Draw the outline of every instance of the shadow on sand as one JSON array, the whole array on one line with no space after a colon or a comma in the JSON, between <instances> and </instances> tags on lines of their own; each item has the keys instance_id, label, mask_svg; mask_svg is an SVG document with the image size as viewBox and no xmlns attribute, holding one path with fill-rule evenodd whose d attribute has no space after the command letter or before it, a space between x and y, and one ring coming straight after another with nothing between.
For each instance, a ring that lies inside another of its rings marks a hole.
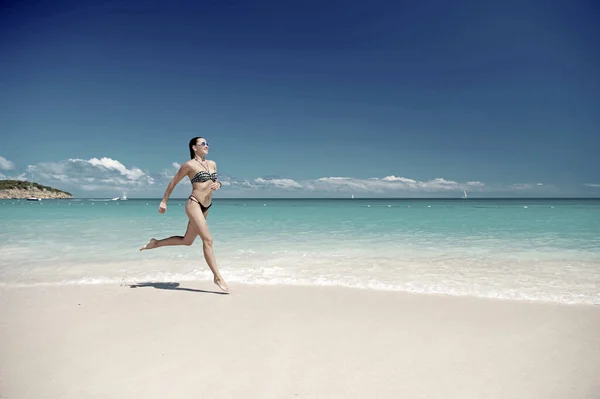
<instances>
[{"instance_id":1,"label":"shadow on sand","mask_svg":"<svg viewBox=\"0 0 600 399\"><path fill-rule=\"evenodd\" d=\"M143 282L145 283L140 283L129 285L130 288L151 287L157 289L174 290L187 291L201 293L213 294L224 295L228 295L228 293L224 292L186 288L179 287L180 284L177 282Z\"/></svg>"}]
</instances>

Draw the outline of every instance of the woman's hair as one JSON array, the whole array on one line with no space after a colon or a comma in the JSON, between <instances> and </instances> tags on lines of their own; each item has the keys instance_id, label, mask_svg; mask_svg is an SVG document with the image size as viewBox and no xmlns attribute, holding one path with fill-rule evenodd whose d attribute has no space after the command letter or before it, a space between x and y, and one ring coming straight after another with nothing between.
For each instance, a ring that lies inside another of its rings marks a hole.
<instances>
[{"instance_id":1,"label":"woman's hair","mask_svg":"<svg viewBox=\"0 0 600 399\"><path fill-rule=\"evenodd\" d=\"M199 136L201 137L195 137L191 139L189 143L189 147L190 155L191 159L194 159L195 155L195 153L192 147L197 144L197 140L203 138L203 137Z\"/></svg>"}]
</instances>

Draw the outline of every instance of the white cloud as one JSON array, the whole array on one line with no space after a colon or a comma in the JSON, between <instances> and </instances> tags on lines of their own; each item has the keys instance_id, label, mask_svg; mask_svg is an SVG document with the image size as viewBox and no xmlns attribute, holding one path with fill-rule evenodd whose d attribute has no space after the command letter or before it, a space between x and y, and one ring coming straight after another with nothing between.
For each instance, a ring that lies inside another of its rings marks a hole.
<instances>
[{"instance_id":1,"label":"white cloud","mask_svg":"<svg viewBox=\"0 0 600 399\"><path fill-rule=\"evenodd\" d=\"M455 181L439 177L428 180L420 180L394 175L365 178L356 178L344 176L337 176L300 180L277 176L266 176L250 179L239 179L221 174L219 178L226 191L221 194L225 196L262 195L261 192L267 192L272 195L317 196L343 196L353 194L361 196L406 196L413 197L426 196L461 197L464 190L470 193L497 193L521 195L545 193L557 188L550 184L536 183L518 183L510 185L487 184L479 181ZM5 178L34 181L75 193L83 191L110 195L124 191L135 193L129 197L162 195L166 186L173 177L180 164L176 162L167 163L164 169L151 173L132 165L128 166L117 160L105 157L87 159L71 159L55 162L48 162L29 165L25 172L12 178L0 173L0 178ZM183 179L171 196L186 197L190 189L189 179ZM587 183L588 187L600 187L598 183Z\"/></svg>"},{"instance_id":2,"label":"white cloud","mask_svg":"<svg viewBox=\"0 0 600 399\"><path fill-rule=\"evenodd\" d=\"M259 185L272 186L281 188L286 189L290 189L303 188L303 186L297 182L291 179L270 179L258 178L253 181Z\"/></svg>"},{"instance_id":3,"label":"white cloud","mask_svg":"<svg viewBox=\"0 0 600 399\"><path fill-rule=\"evenodd\" d=\"M541 183L518 183L510 185L499 185L495 184L489 185L480 181L466 181L462 182L450 180L440 177L422 181L400 176L389 175L383 177L357 178L340 176L324 177L307 180L298 180L276 177L263 177L250 180L221 177L222 182L227 178L227 185L234 189L238 189L240 193L251 191L258 191L265 190L273 193L277 189L281 192L304 192L308 195L314 195L320 193L328 193L333 194L337 193L380 196L393 195L401 195L418 196L422 195L445 196L461 196L463 191L471 193L503 193L509 196L511 192L516 192L520 195L531 193L548 192L556 188L552 185Z\"/></svg>"},{"instance_id":4,"label":"white cloud","mask_svg":"<svg viewBox=\"0 0 600 399\"><path fill-rule=\"evenodd\" d=\"M516 190L530 190L536 188L540 186L544 186L540 183L536 184L530 183L515 183L510 186L511 189Z\"/></svg>"},{"instance_id":5,"label":"white cloud","mask_svg":"<svg viewBox=\"0 0 600 399\"><path fill-rule=\"evenodd\" d=\"M600 183L587 183L583 185L586 185L584 186L596 188L600 188Z\"/></svg>"},{"instance_id":6,"label":"white cloud","mask_svg":"<svg viewBox=\"0 0 600 399\"><path fill-rule=\"evenodd\" d=\"M410 184L415 184L417 183L415 180L402 177L397 177L393 175L382 178L382 180L387 181L398 181Z\"/></svg>"},{"instance_id":7,"label":"white cloud","mask_svg":"<svg viewBox=\"0 0 600 399\"><path fill-rule=\"evenodd\" d=\"M368 180L361 179L357 179L346 177L324 177L308 183L308 187L313 190L336 191L368 191L367 185L365 184Z\"/></svg>"},{"instance_id":8,"label":"white cloud","mask_svg":"<svg viewBox=\"0 0 600 399\"><path fill-rule=\"evenodd\" d=\"M0 179L3 180L19 180L23 181L27 180L27 177L25 173L22 173L18 175L6 175L2 173L0 173Z\"/></svg>"},{"instance_id":9,"label":"white cloud","mask_svg":"<svg viewBox=\"0 0 600 399\"><path fill-rule=\"evenodd\" d=\"M155 179L147 173L136 167L128 168L118 161L113 159L104 157L99 159L93 158L89 160L77 159L72 159L56 162L46 162L27 166L26 176L29 180L41 182L45 184L58 186L71 185L88 191L103 190L120 190L128 188L142 188L155 183Z\"/></svg>"},{"instance_id":10,"label":"white cloud","mask_svg":"<svg viewBox=\"0 0 600 399\"><path fill-rule=\"evenodd\" d=\"M11 170L15 168L15 167L14 163L8 160L2 156L0 156L0 170Z\"/></svg>"},{"instance_id":11,"label":"white cloud","mask_svg":"<svg viewBox=\"0 0 600 399\"><path fill-rule=\"evenodd\" d=\"M316 189L343 191L355 191L381 193L392 192L446 192L468 190L475 190L483 188L486 184L476 181L472 181L461 183L440 178L426 181L418 181L413 179L402 177L397 177L392 175L381 178L360 179L347 177L326 177L317 179L314 185Z\"/></svg>"},{"instance_id":12,"label":"white cloud","mask_svg":"<svg viewBox=\"0 0 600 399\"><path fill-rule=\"evenodd\" d=\"M268 190L277 188L288 191L292 190L297 191L301 190L309 192L327 192L368 193L380 194L409 192L413 193L440 192L440 193L467 190L481 190L485 188L485 184L477 181L472 181L461 183L440 178L427 181L419 181L403 177L389 176L381 178L376 177L365 179L336 176L332 177L323 177L311 180L299 181L287 178L258 178L251 180L238 180L225 178L231 187L236 188L259 190L264 189Z\"/></svg>"},{"instance_id":13,"label":"white cloud","mask_svg":"<svg viewBox=\"0 0 600 399\"><path fill-rule=\"evenodd\" d=\"M123 176L127 178L132 181L136 181L147 176L142 170L136 167L132 167L131 169L127 169L122 163L116 160L109 158L104 157L100 159L94 158L87 161L76 159L68 161L76 161L87 162L92 165L101 168L105 168L109 170L117 171Z\"/></svg>"}]
</instances>

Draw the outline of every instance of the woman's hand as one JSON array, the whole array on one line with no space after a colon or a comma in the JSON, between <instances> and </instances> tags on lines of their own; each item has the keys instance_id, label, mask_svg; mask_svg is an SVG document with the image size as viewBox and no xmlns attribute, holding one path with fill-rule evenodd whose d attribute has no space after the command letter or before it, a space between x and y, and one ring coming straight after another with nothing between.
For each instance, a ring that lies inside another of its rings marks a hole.
<instances>
[{"instance_id":1,"label":"woman's hand","mask_svg":"<svg viewBox=\"0 0 600 399\"><path fill-rule=\"evenodd\" d=\"M215 182L210 185L210 189L214 191L219 189L221 187L221 183L219 182Z\"/></svg>"},{"instance_id":2,"label":"woman's hand","mask_svg":"<svg viewBox=\"0 0 600 399\"><path fill-rule=\"evenodd\" d=\"M167 204L164 200L160 202L159 208L158 212L161 214L165 213L167 209Z\"/></svg>"}]
</instances>

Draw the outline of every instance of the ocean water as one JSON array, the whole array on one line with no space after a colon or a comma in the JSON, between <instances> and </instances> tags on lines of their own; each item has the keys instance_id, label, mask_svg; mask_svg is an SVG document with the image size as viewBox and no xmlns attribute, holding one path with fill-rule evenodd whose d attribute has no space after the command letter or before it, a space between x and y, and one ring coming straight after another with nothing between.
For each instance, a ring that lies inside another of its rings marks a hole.
<instances>
[{"instance_id":1,"label":"ocean water","mask_svg":"<svg viewBox=\"0 0 600 399\"><path fill-rule=\"evenodd\" d=\"M223 199L215 198L208 219L217 261L226 281L255 284L329 285L372 289L600 305L600 199L421 200L369 199L306 200L276 199ZM201 240L197 239L194 245L166 247L140 252L138 248L150 239L184 234L187 224L183 199L170 199L167 213L160 215L157 211L159 199L133 199L122 201L93 199L38 201L0 200L0 287L25 285L166 282L211 279L211 274L203 258Z\"/></svg>"}]
</instances>

